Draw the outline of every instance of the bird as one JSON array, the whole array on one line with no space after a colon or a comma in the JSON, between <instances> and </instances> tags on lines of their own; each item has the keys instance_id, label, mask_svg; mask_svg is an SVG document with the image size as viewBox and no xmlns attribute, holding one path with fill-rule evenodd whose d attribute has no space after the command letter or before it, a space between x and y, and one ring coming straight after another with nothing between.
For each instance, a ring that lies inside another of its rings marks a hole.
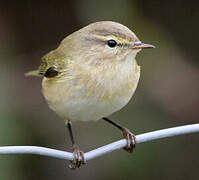
<instances>
[{"instance_id":1,"label":"bird","mask_svg":"<svg viewBox=\"0 0 199 180\"><path fill-rule=\"evenodd\" d=\"M130 29L120 23L111 21L102 21L98 22L92 23L74 32L63 39L57 48L51 51L42 57L40 66L35 70L26 73L27 76L42 76L42 92L50 108L58 114L64 120L69 132L70 137L72 144L74 159L69 166L72 170L78 168L83 164L85 164L84 152L76 145L72 131L72 122L79 121L84 121L82 122L103 120L113 125L122 131L123 137L127 140L127 144L124 149L128 152L132 152L136 144L136 137L129 129L114 121L107 117L118 111L128 104L136 89L140 78L140 68L135 58L138 52L146 48L155 48L154 45L142 43Z\"/></svg>"}]
</instances>

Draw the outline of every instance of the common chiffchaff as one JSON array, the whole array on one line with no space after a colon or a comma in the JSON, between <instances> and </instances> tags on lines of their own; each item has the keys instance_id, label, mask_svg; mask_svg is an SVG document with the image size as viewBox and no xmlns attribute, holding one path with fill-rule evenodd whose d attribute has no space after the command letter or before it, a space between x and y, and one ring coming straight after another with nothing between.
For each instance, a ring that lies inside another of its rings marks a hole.
<instances>
[{"instance_id":1,"label":"common chiffchaff","mask_svg":"<svg viewBox=\"0 0 199 180\"><path fill-rule=\"evenodd\" d=\"M127 147L125 148L128 152L132 152L133 147L135 147L135 136L126 128L117 123L112 121L106 117L119 110L127 104L133 95L138 83L140 75L140 68L137 64L135 58L136 54L143 48L154 48L154 45L145 44L140 41L133 32L126 27L118 23L109 21L104 21L91 24L67 36L60 44L57 49L53 50L44 56L38 70L27 73L27 75L43 75L42 88L43 94L50 108L53 110L66 121L69 131L73 146L74 160L73 164L69 167L74 168L78 167L85 162L83 152L75 145L72 133L71 125L71 121L95 121L101 119L103 119L119 128L127 140Z\"/></svg>"}]
</instances>

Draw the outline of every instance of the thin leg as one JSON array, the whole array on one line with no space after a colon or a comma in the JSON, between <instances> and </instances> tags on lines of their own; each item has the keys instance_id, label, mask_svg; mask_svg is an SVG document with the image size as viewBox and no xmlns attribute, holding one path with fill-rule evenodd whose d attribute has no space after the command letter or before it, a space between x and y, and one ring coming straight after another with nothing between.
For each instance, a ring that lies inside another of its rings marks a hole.
<instances>
[{"instance_id":1,"label":"thin leg","mask_svg":"<svg viewBox=\"0 0 199 180\"><path fill-rule=\"evenodd\" d=\"M67 125L70 137L72 145L73 146L75 144L73 135L72 130L71 122L69 121L67 121Z\"/></svg>"},{"instance_id":2,"label":"thin leg","mask_svg":"<svg viewBox=\"0 0 199 180\"><path fill-rule=\"evenodd\" d=\"M80 167L82 165L80 164L85 164L85 160L83 151L80 151L78 146L75 143L73 135L72 130L71 122L69 121L67 121L67 125L71 141L73 150L74 159L75 160L71 162L72 164L68 166L72 169L75 169Z\"/></svg>"},{"instance_id":3,"label":"thin leg","mask_svg":"<svg viewBox=\"0 0 199 180\"><path fill-rule=\"evenodd\" d=\"M131 131L126 128L122 126L118 123L111 120L105 117L103 118L101 119L103 119L109 123L113 125L119 129L123 132L123 136L127 141L127 145L124 149L128 152L131 152L129 153L133 152L134 147L135 149L136 143L136 138L134 134L130 132Z\"/></svg>"}]
</instances>

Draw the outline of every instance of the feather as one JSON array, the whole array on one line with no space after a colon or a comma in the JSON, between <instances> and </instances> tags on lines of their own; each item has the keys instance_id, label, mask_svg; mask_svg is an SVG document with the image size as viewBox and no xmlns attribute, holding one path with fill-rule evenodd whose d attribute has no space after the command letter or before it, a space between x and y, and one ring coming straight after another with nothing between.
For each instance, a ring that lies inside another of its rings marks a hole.
<instances>
[{"instance_id":1,"label":"feather","mask_svg":"<svg viewBox=\"0 0 199 180\"><path fill-rule=\"evenodd\" d=\"M25 76L41 76L40 72L38 71L40 70L33 70L31 71L30 71L26 73L25 72Z\"/></svg>"}]
</instances>

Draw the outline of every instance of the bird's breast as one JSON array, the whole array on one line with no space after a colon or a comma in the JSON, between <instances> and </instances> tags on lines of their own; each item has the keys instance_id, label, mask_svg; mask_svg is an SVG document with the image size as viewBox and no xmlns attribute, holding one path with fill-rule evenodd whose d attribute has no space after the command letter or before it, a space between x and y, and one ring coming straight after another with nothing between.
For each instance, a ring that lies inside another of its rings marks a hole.
<instances>
[{"instance_id":1,"label":"bird's breast","mask_svg":"<svg viewBox=\"0 0 199 180\"><path fill-rule=\"evenodd\" d=\"M83 121L92 120L97 120L101 118L109 115L119 110L127 104L133 95L138 83L140 74L140 67L137 65L135 59L133 64L130 66L120 66L101 70L98 68L95 69L93 68L88 71L74 70L62 79L56 82L46 78L44 78L42 85L43 94L47 101L50 107L59 115L64 119L68 119L72 121L79 120ZM72 77L71 73L73 73Z\"/></svg>"}]
</instances>

